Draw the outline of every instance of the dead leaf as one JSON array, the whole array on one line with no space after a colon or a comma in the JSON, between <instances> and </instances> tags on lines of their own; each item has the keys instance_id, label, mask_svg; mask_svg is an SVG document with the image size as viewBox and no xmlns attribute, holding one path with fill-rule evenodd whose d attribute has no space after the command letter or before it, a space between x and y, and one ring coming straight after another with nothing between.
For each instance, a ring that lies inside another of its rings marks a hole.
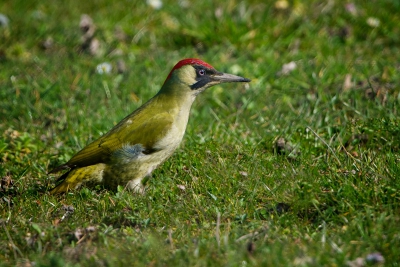
<instances>
[{"instance_id":1,"label":"dead leaf","mask_svg":"<svg viewBox=\"0 0 400 267\"><path fill-rule=\"evenodd\" d=\"M240 175L244 176L245 177L249 176L248 175L248 173L244 171L239 171Z\"/></svg>"},{"instance_id":2,"label":"dead leaf","mask_svg":"<svg viewBox=\"0 0 400 267\"><path fill-rule=\"evenodd\" d=\"M342 89L344 91L349 91L352 87L353 89L353 84L351 78L352 78L351 74L346 74L343 84Z\"/></svg>"},{"instance_id":3,"label":"dead leaf","mask_svg":"<svg viewBox=\"0 0 400 267\"><path fill-rule=\"evenodd\" d=\"M297 64L293 61L283 65L281 70L276 74L281 75L287 75L291 72L295 70L297 68Z\"/></svg>"}]
</instances>

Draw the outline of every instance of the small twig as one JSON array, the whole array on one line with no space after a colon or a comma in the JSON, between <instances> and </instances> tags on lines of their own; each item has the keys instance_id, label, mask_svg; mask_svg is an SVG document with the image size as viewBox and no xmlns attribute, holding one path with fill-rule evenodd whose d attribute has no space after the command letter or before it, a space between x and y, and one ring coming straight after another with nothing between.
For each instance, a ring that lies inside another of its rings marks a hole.
<instances>
[{"instance_id":1,"label":"small twig","mask_svg":"<svg viewBox=\"0 0 400 267\"><path fill-rule=\"evenodd\" d=\"M311 127L307 126L307 130L308 128L321 142L327 146L327 147L331 152L339 164L340 166L341 164L341 163L339 159L336 154L326 141L321 138Z\"/></svg>"},{"instance_id":2,"label":"small twig","mask_svg":"<svg viewBox=\"0 0 400 267\"><path fill-rule=\"evenodd\" d=\"M266 233L268 232L268 228L269 227L265 226L263 227L257 231L255 231L251 233L244 235L236 239L235 242L239 242L243 240L249 239L250 238L252 239L262 234L262 233Z\"/></svg>"},{"instance_id":3,"label":"small twig","mask_svg":"<svg viewBox=\"0 0 400 267\"><path fill-rule=\"evenodd\" d=\"M320 227L322 227L322 235L321 239L322 247L325 248L326 240L326 223L324 220L322 224Z\"/></svg>"},{"instance_id":4,"label":"small twig","mask_svg":"<svg viewBox=\"0 0 400 267\"><path fill-rule=\"evenodd\" d=\"M215 234L218 246L219 248L220 246L220 212L218 212L217 215L216 229L216 233Z\"/></svg>"},{"instance_id":5,"label":"small twig","mask_svg":"<svg viewBox=\"0 0 400 267\"><path fill-rule=\"evenodd\" d=\"M172 250L173 249L174 249L173 241L172 236L172 231L170 228L168 231L168 240L170 244Z\"/></svg>"},{"instance_id":6,"label":"small twig","mask_svg":"<svg viewBox=\"0 0 400 267\"><path fill-rule=\"evenodd\" d=\"M260 234L260 232L256 231L255 232L244 235L236 239L236 242L239 242L246 239L251 238Z\"/></svg>"},{"instance_id":7,"label":"small twig","mask_svg":"<svg viewBox=\"0 0 400 267\"><path fill-rule=\"evenodd\" d=\"M346 146L341 145L341 147L348 157L349 157L353 160L359 163L361 162L360 160L356 158L350 153L349 153L345 147Z\"/></svg>"},{"instance_id":8,"label":"small twig","mask_svg":"<svg viewBox=\"0 0 400 267\"><path fill-rule=\"evenodd\" d=\"M69 215L71 213L68 211L66 211L62 217L61 216L60 222L64 221Z\"/></svg>"},{"instance_id":9,"label":"small twig","mask_svg":"<svg viewBox=\"0 0 400 267\"><path fill-rule=\"evenodd\" d=\"M86 235L83 235L77 242L76 244L78 244L82 242L84 239L85 241Z\"/></svg>"},{"instance_id":10,"label":"small twig","mask_svg":"<svg viewBox=\"0 0 400 267\"><path fill-rule=\"evenodd\" d=\"M109 199L113 206L115 206L115 202L113 201L111 197L109 197Z\"/></svg>"},{"instance_id":11,"label":"small twig","mask_svg":"<svg viewBox=\"0 0 400 267\"><path fill-rule=\"evenodd\" d=\"M8 238L10 243L13 248L13 251L15 260L17 260L17 256L16 251L20 254L21 257L25 257L24 256L20 250L14 243L5 225L3 223L3 227Z\"/></svg>"}]
</instances>

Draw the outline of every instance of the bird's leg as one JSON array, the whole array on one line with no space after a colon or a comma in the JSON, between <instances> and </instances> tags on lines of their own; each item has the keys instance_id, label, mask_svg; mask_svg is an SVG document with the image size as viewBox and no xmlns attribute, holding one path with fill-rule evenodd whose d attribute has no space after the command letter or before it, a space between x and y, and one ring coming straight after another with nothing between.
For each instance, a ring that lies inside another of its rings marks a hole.
<instances>
[{"instance_id":1,"label":"bird's leg","mask_svg":"<svg viewBox=\"0 0 400 267\"><path fill-rule=\"evenodd\" d=\"M137 178L132 180L131 180L127 183L126 188L131 191L135 193L145 194L145 187L142 183L142 178Z\"/></svg>"}]
</instances>

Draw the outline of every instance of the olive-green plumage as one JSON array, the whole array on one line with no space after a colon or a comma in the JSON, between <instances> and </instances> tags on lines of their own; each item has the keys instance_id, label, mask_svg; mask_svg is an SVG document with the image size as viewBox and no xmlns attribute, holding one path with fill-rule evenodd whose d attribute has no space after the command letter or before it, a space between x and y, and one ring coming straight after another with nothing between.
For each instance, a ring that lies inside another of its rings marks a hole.
<instances>
[{"instance_id":1,"label":"olive-green plumage","mask_svg":"<svg viewBox=\"0 0 400 267\"><path fill-rule=\"evenodd\" d=\"M198 93L215 84L226 82L248 82L249 80L241 77L219 72L208 64L198 59L186 59L177 63L170 73L159 92L150 100L125 118L114 127L110 131L81 150L66 163L54 169L51 173L65 169L69 170L58 179L61 183L51 190L52 195L77 188L82 184L89 185L100 184L107 188L114 189L119 185L125 186L129 189L136 191L143 190L141 180L170 156L178 146L183 137L187 124L191 106Z\"/></svg>"}]
</instances>

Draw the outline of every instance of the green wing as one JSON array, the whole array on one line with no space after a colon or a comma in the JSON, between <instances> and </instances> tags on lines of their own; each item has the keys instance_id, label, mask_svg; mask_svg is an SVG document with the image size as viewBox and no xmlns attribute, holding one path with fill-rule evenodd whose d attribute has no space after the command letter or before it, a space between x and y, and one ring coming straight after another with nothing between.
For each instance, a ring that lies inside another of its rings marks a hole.
<instances>
[{"instance_id":1,"label":"green wing","mask_svg":"<svg viewBox=\"0 0 400 267\"><path fill-rule=\"evenodd\" d=\"M108 162L112 153L127 144L131 145L140 144L150 153L154 150L154 144L162 138L172 126L173 121L173 117L170 113L165 112L154 114L149 113L146 109L139 109L125 118L107 133L84 148L75 155L65 164L58 167L50 172L56 172L63 169L81 167Z\"/></svg>"}]
</instances>

